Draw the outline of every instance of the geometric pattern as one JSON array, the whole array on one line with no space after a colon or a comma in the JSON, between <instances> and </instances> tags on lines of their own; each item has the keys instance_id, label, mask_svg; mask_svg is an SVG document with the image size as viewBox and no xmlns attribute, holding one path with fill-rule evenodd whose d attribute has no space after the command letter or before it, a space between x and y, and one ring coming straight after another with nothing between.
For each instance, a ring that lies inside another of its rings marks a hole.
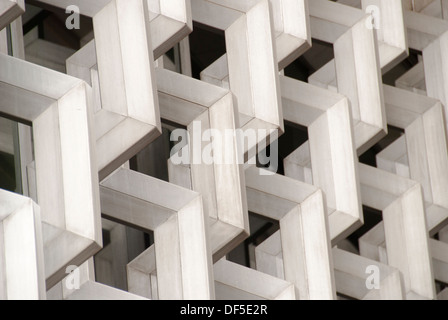
<instances>
[{"instance_id":1,"label":"geometric pattern","mask_svg":"<svg viewBox=\"0 0 448 320\"><path fill-rule=\"evenodd\" d=\"M45 62L36 48L47 44L34 37L33 60L48 67L25 61L21 16L25 11L25 1L0 0L0 116L14 122L16 144L4 147L9 138L6 125L0 131L1 151L19 150L15 164L21 172L23 195L0 189L0 299L211 300L276 299L280 300L391 299L448 299L448 239L448 116L448 14L443 0L168 0L37 0L33 2L65 10L70 5L77 5L83 15L92 19L93 37L66 60L66 73L59 63ZM206 66L197 78L192 78L188 37L197 26L224 35L226 53ZM324 42L333 48L333 60L326 62L306 81L291 78L285 68L310 53L314 44ZM397 68L411 54L421 57L418 63L401 74L392 87L385 74ZM164 179L146 174L133 164L134 159L168 171ZM307 142L287 141L290 126L307 132ZM247 248L245 265L235 262L233 256L240 247ZM272 228L259 235L256 220L268 221ZM374 210L382 221L372 226L367 218ZM160 143L169 144L169 157L160 153ZM376 149L373 164L361 159ZM282 161L280 171L273 167L272 158ZM286 142L288 155L276 154ZM115 277L121 277L117 283L99 283ZM262 163L269 150L271 166ZM355 247L349 240L358 233ZM173 64L169 57L174 51L177 56ZM57 45L47 52L58 52ZM399 137L390 141L397 130Z\"/></svg>"}]
</instances>

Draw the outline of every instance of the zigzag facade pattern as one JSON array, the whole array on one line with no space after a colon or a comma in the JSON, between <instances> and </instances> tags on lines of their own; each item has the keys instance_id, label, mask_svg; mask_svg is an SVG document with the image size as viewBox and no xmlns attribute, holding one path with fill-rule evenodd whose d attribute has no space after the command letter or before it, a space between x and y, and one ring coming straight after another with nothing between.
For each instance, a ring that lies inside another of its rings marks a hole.
<instances>
[{"instance_id":1,"label":"zigzag facade pattern","mask_svg":"<svg viewBox=\"0 0 448 320\"><path fill-rule=\"evenodd\" d=\"M0 116L19 122L18 132L23 196L0 189L0 299L206 299L251 299L332 300L344 297L355 299L447 299L448 289L439 290L436 283L448 283L448 153L446 128L448 107L448 22L448 3L444 0L281 0L38 0L44 4L59 7L78 6L81 12L93 19L94 38L66 60L66 74L26 61L21 19L25 9L24 0L0 0ZM162 121L178 124L188 134L187 163L177 164L174 152L168 160L169 183L129 169L128 161L163 135ZM188 62L173 72L164 54L179 44L183 61L189 60L188 39L194 22L223 31L227 53L202 71L200 80L192 78ZM263 150L285 132L285 121L307 128L309 140L284 159L284 176L258 167L252 162L255 152ZM255 248L252 269L227 260L226 256L251 235L249 212L277 222L280 229ZM310 77L308 83L287 77L282 70L311 49L314 39L332 44L335 58ZM219 153L224 145L215 139L208 146L200 140L208 129L222 135L235 134L225 145L233 157L231 163L197 163L193 151ZM139 251L137 257L129 263L120 240L128 239L123 225L154 234L154 244ZM383 221L359 238L359 254L344 250L344 240L364 224L363 205L382 212ZM404 134L377 155L377 168L360 163L357 158L388 135L388 125L404 130ZM421 52L421 62L401 77L394 87L384 84L381 76L407 58L410 49ZM95 267L112 269L110 278L126 279L126 283L106 286L95 279ZM235 133L241 129L263 133L241 147ZM78 286L73 288L67 269L76 266ZM370 287L370 270L378 271L378 286ZM110 264L121 265L121 270L106 267ZM102 230L111 234L106 244ZM6 26L11 40L6 40Z\"/></svg>"}]
</instances>

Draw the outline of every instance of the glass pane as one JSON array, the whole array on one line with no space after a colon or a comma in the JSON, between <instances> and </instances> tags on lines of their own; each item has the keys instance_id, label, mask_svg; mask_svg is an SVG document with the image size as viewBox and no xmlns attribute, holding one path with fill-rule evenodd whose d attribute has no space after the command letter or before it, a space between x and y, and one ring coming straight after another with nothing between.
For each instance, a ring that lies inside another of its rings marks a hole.
<instances>
[{"instance_id":1,"label":"glass pane","mask_svg":"<svg viewBox=\"0 0 448 320\"><path fill-rule=\"evenodd\" d=\"M0 117L0 188L5 189L11 191L16 191L16 174L15 170L14 143L14 130L15 124L11 121Z\"/></svg>"}]
</instances>

